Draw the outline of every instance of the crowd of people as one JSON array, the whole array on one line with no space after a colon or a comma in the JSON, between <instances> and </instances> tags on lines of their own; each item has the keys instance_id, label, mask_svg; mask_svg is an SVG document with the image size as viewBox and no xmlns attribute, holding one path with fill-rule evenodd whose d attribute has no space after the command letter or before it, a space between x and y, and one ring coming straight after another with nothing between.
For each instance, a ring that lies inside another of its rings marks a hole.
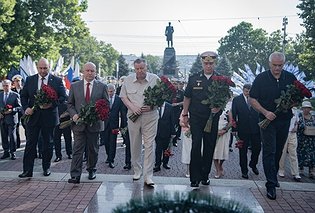
<instances>
[{"instance_id":1,"label":"crowd of people","mask_svg":"<svg viewBox=\"0 0 315 213\"><path fill-rule=\"evenodd\" d=\"M144 106L144 93L148 87L153 87L161 80L158 76L148 71L146 61L140 58L134 61L135 72L121 79L122 83L118 88L112 84L106 84L96 79L96 65L90 62L85 63L82 70L83 75L82 79L72 83L69 92L65 87L62 79L49 73L48 59L42 58L37 63L38 74L27 77L22 85L22 77L17 75L11 80L7 79L2 82L3 90L0 94L0 124L2 145L4 152L0 159L16 159L15 150L20 147L19 126L22 122L26 135L26 143L23 159L23 172L18 176L22 178L33 177L34 158L42 157L43 176L51 175L50 167L54 148L56 157L54 162L62 161L61 144L61 137L64 137L66 153L71 162L69 183L80 183L83 165L85 161L89 180L95 179L99 148L104 145L107 157L106 162L111 169L115 167L117 135L121 133L125 147L125 164L123 168L127 170L134 169L133 181L139 181L143 175L144 184L149 187L154 187L153 173L160 172L161 166L166 170L170 169L168 148L172 145L177 147L177 141L182 140L182 161L187 167L186 177L190 178L190 186L194 188L210 184L209 176L213 162L216 170L215 179L224 176L224 163L229 157L231 137L235 137L239 151L239 164L242 178L248 179L249 167L255 175L260 175L257 166L261 151L262 160L266 182L267 198L276 200L276 187L280 186L278 179L285 176L285 160L289 157L292 178L296 181L301 181L300 175L304 175L304 168L308 166L310 178L315 178L315 136L304 131L309 126L315 126L315 118L311 111L313 107L307 99L302 104L301 111L295 108L277 113L275 100L296 80L294 75L284 70L285 55L279 52L272 53L269 58L270 69L259 74L252 83L244 84L242 94L231 98L224 107L211 107L203 102L208 96L208 88L215 76L222 76L215 69L218 56L214 51L208 51L201 54L202 71L190 76L186 85L181 81L173 82L177 89L173 98L164 102L161 106ZM108 119L96 121L90 125L82 122L82 111L85 106L99 100L105 100L109 107ZM38 104L38 91L42 91L46 85L56 93L56 98L48 102ZM71 127L60 128L60 122L72 120ZM267 118L270 123L265 129L257 124ZM209 121L211 116L211 123L209 131L204 130ZM144 148L143 161L142 166L142 152ZM138 117L131 120L131 115ZM250 149L250 159L247 158Z\"/></svg>"}]
</instances>

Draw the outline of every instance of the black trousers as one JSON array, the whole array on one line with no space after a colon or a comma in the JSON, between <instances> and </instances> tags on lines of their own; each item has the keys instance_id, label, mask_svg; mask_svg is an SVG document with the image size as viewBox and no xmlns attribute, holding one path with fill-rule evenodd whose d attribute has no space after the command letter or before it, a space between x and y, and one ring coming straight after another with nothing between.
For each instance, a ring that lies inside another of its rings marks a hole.
<instances>
[{"instance_id":1,"label":"black trousers","mask_svg":"<svg viewBox=\"0 0 315 213\"><path fill-rule=\"evenodd\" d=\"M107 159L108 161L113 163L115 158L116 153L117 141L117 134L112 134L112 129L111 129L108 124L104 131L103 130L100 134L100 143L105 145L105 151L107 155Z\"/></svg>"},{"instance_id":2,"label":"black trousers","mask_svg":"<svg viewBox=\"0 0 315 213\"><path fill-rule=\"evenodd\" d=\"M290 120L275 120L268 125L266 129L261 129L262 146L263 162L263 166L265 175L267 180L266 185L267 188L274 188L278 182L277 178L277 174L279 169L279 163L282 153L283 148L287 138L290 124Z\"/></svg>"},{"instance_id":3,"label":"black trousers","mask_svg":"<svg viewBox=\"0 0 315 213\"><path fill-rule=\"evenodd\" d=\"M125 164L131 164L131 158L130 145L130 141L129 132L128 129L125 135L123 135L123 137L124 143L126 147L125 148Z\"/></svg>"},{"instance_id":4,"label":"black trousers","mask_svg":"<svg viewBox=\"0 0 315 213\"><path fill-rule=\"evenodd\" d=\"M215 148L218 130L218 126L219 118L223 111L218 112L220 113L216 113L212 120L212 125L211 132L209 133L204 132L204 128L207 122L208 118L206 117L199 117L191 115L190 118L190 122L192 137L192 141L191 158L189 167L190 171L190 182L197 182L208 179L209 174L211 170L213 155ZM201 146L203 142L203 150L201 155Z\"/></svg>"},{"instance_id":5,"label":"black trousers","mask_svg":"<svg viewBox=\"0 0 315 213\"><path fill-rule=\"evenodd\" d=\"M1 120L0 126L1 132L2 146L5 154L6 153L15 153L16 149L16 124L8 124L2 121Z\"/></svg>"},{"instance_id":6,"label":"black trousers","mask_svg":"<svg viewBox=\"0 0 315 213\"><path fill-rule=\"evenodd\" d=\"M158 138L157 136L156 141L155 160L155 165L156 167L160 167L163 162L163 165L167 165L169 161L169 156L164 156L164 151L168 148L171 138Z\"/></svg>"},{"instance_id":7,"label":"black trousers","mask_svg":"<svg viewBox=\"0 0 315 213\"><path fill-rule=\"evenodd\" d=\"M238 135L241 140L243 140L244 143L243 147L239 149L239 166L240 164L242 174L247 174L248 172L248 159L247 155L248 151L248 146L251 145L251 156L250 160L249 167L256 167L261 149L261 142L260 133L256 133L254 134L238 132Z\"/></svg>"},{"instance_id":8,"label":"black trousers","mask_svg":"<svg viewBox=\"0 0 315 213\"><path fill-rule=\"evenodd\" d=\"M61 136L63 135L65 142L66 153L67 155L71 155L72 153L72 143L71 128L69 127L62 129L59 128L59 125L55 127L54 134L54 141L55 153L56 157L62 158L61 147Z\"/></svg>"},{"instance_id":9,"label":"black trousers","mask_svg":"<svg viewBox=\"0 0 315 213\"><path fill-rule=\"evenodd\" d=\"M34 160L36 156L36 146L38 142L39 137L41 134L42 140L42 166L43 170L49 169L51 164L51 160L53 153L53 137L54 127L31 126L30 126L27 126L27 139L24 153L23 162L23 171L33 172L34 162Z\"/></svg>"}]
</instances>

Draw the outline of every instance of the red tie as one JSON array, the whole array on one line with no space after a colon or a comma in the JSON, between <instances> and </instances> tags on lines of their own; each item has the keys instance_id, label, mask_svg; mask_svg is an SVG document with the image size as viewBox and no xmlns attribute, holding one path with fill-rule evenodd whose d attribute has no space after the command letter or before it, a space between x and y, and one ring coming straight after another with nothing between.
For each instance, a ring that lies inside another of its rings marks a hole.
<instances>
[{"instance_id":1,"label":"red tie","mask_svg":"<svg viewBox=\"0 0 315 213\"><path fill-rule=\"evenodd\" d=\"M43 87L45 78L43 76L41 79L41 89Z\"/></svg>"},{"instance_id":2,"label":"red tie","mask_svg":"<svg viewBox=\"0 0 315 213\"><path fill-rule=\"evenodd\" d=\"M86 94L85 99L87 103L90 101L90 88L89 87L90 83L87 83L86 86Z\"/></svg>"}]
</instances>

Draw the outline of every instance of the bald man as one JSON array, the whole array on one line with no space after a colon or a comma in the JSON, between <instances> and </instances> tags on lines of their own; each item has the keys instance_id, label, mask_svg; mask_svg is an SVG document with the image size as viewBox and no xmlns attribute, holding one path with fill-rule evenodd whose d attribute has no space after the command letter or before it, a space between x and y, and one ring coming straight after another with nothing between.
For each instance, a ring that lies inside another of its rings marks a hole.
<instances>
[{"instance_id":1,"label":"bald man","mask_svg":"<svg viewBox=\"0 0 315 213\"><path fill-rule=\"evenodd\" d=\"M43 176L48 176L51 174L50 170L51 160L53 153L53 130L59 123L58 109L57 106L65 101L66 97L66 91L61 78L49 74L49 69L50 67L47 59L42 58L38 61L37 66L38 74L33 75L26 78L25 84L21 93L21 102L25 115L29 115L30 119L26 125L27 140L23 160L23 173L18 176L21 178L33 177L34 160L36 156L36 147L39 136L41 134L43 139L42 150L43 148L42 157ZM38 90L40 90L43 84L51 86L56 92L58 96L58 100L51 103L42 105L36 110L32 109L35 102L35 96Z\"/></svg>"}]
</instances>

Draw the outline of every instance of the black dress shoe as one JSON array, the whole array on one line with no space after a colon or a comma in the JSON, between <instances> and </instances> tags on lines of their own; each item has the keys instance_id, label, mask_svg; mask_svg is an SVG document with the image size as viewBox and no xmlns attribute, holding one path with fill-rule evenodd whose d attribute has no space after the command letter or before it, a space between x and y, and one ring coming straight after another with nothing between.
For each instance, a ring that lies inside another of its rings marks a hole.
<instances>
[{"instance_id":1,"label":"black dress shoe","mask_svg":"<svg viewBox=\"0 0 315 213\"><path fill-rule=\"evenodd\" d=\"M195 181L191 182L190 186L195 188L198 187L199 187L199 183L200 182Z\"/></svg>"},{"instance_id":2,"label":"black dress shoe","mask_svg":"<svg viewBox=\"0 0 315 213\"><path fill-rule=\"evenodd\" d=\"M38 154L38 158L41 159L42 159L42 154Z\"/></svg>"},{"instance_id":3,"label":"black dress shoe","mask_svg":"<svg viewBox=\"0 0 315 213\"><path fill-rule=\"evenodd\" d=\"M272 200L275 200L276 198L276 189L274 188L267 188L267 197Z\"/></svg>"},{"instance_id":4,"label":"black dress shoe","mask_svg":"<svg viewBox=\"0 0 315 213\"><path fill-rule=\"evenodd\" d=\"M153 172L157 172L161 170L162 169L158 166L157 166L153 168Z\"/></svg>"},{"instance_id":5,"label":"black dress shoe","mask_svg":"<svg viewBox=\"0 0 315 213\"><path fill-rule=\"evenodd\" d=\"M115 167L113 163L111 162L110 161L109 166L110 168L114 168Z\"/></svg>"},{"instance_id":6,"label":"black dress shoe","mask_svg":"<svg viewBox=\"0 0 315 213\"><path fill-rule=\"evenodd\" d=\"M62 158L61 157L57 157L54 161L54 162L58 162L62 160Z\"/></svg>"},{"instance_id":7,"label":"black dress shoe","mask_svg":"<svg viewBox=\"0 0 315 213\"><path fill-rule=\"evenodd\" d=\"M70 179L68 179L68 183L79 184L80 182L80 177L73 177Z\"/></svg>"},{"instance_id":8,"label":"black dress shoe","mask_svg":"<svg viewBox=\"0 0 315 213\"><path fill-rule=\"evenodd\" d=\"M171 169L166 163L165 165L164 163L163 168L167 169Z\"/></svg>"},{"instance_id":9,"label":"black dress shoe","mask_svg":"<svg viewBox=\"0 0 315 213\"><path fill-rule=\"evenodd\" d=\"M257 167L251 167L254 174L259 175L259 171L258 171Z\"/></svg>"},{"instance_id":10,"label":"black dress shoe","mask_svg":"<svg viewBox=\"0 0 315 213\"><path fill-rule=\"evenodd\" d=\"M248 174L242 174L242 178L246 179L250 178L248 176Z\"/></svg>"},{"instance_id":11,"label":"black dress shoe","mask_svg":"<svg viewBox=\"0 0 315 213\"><path fill-rule=\"evenodd\" d=\"M173 143L173 146L176 147L178 146L177 143Z\"/></svg>"},{"instance_id":12,"label":"black dress shoe","mask_svg":"<svg viewBox=\"0 0 315 213\"><path fill-rule=\"evenodd\" d=\"M1 157L0 159L5 159L10 157L10 154L7 152L5 152Z\"/></svg>"},{"instance_id":13,"label":"black dress shoe","mask_svg":"<svg viewBox=\"0 0 315 213\"><path fill-rule=\"evenodd\" d=\"M87 158L85 156L83 159L83 162L86 162L87 160Z\"/></svg>"},{"instance_id":14,"label":"black dress shoe","mask_svg":"<svg viewBox=\"0 0 315 213\"><path fill-rule=\"evenodd\" d=\"M105 162L107 164L111 162L107 159Z\"/></svg>"},{"instance_id":15,"label":"black dress shoe","mask_svg":"<svg viewBox=\"0 0 315 213\"><path fill-rule=\"evenodd\" d=\"M123 168L123 169L128 170L132 169L131 168L131 164L126 164Z\"/></svg>"},{"instance_id":16,"label":"black dress shoe","mask_svg":"<svg viewBox=\"0 0 315 213\"><path fill-rule=\"evenodd\" d=\"M276 184L276 187L280 188L278 187L280 187L280 183L278 181Z\"/></svg>"},{"instance_id":17,"label":"black dress shoe","mask_svg":"<svg viewBox=\"0 0 315 213\"><path fill-rule=\"evenodd\" d=\"M209 179L207 180L202 180L201 183L203 185L210 185L210 180Z\"/></svg>"},{"instance_id":18,"label":"black dress shoe","mask_svg":"<svg viewBox=\"0 0 315 213\"><path fill-rule=\"evenodd\" d=\"M25 170L22 174L18 175L18 177L23 178L31 177L34 175L30 172L26 171Z\"/></svg>"},{"instance_id":19,"label":"black dress shoe","mask_svg":"<svg viewBox=\"0 0 315 213\"><path fill-rule=\"evenodd\" d=\"M51 173L49 169L47 169L43 171L43 175L45 176L49 176Z\"/></svg>"},{"instance_id":20,"label":"black dress shoe","mask_svg":"<svg viewBox=\"0 0 315 213\"><path fill-rule=\"evenodd\" d=\"M89 180L92 180L96 178L96 174L95 171L90 171L88 177Z\"/></svg>"},{"instance_id":21,"label":"black dress shoe","mask_svg":"<svg viewBox=\"0 0 315 213\"><path fill-rule=\"evenodd\" d=\"M72 155L70 153L68 156L68 159L72 159Z\"/></svg>"},{"instance_id":22,"label":"black dress shoe","mask_svg":"<svg viewBox=\"0 0 315 213\"><path fill-rule=\"evenodd\" d=\"M10 157L11 160L16 160L16 156L13 152L11 155L11 159Z\"/></svg>"}]
</instances>

